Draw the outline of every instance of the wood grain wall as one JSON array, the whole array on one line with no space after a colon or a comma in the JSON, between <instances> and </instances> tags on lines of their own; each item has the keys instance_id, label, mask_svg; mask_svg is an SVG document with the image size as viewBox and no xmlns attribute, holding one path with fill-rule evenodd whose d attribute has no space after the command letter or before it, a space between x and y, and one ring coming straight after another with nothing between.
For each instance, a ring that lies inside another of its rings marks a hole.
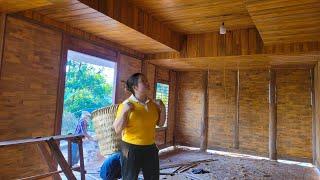
<instances>
[{"instance_id":1,"label":"wood grain wall","mask_svg":"<svg viewBox=\"0 0 320 180\"><path fill-rule=\"evenodd\" d=\"M236 78L236 71L226 70L214 71L209 71L208 88L208 95L209 99L208 112L208 148L222 148L224 149L233 147L233 127L236 114L236 100L235 96L236 90L235 84Z\"/></svg>"},{"instance_id":2,"label":"wood grain wall","mask_svg":"<svg viewBox=\"0 0 320 180\"><path fill-rule=\"evenodd\" d=\"M155 75L156 71L156 66L145 61L143 61L142 73L145 75L149 83L150 87L148 95L148 97L153 98L155 94L155 87L154 89L156 79Z\"/></svg>"},{"instance_id":3,"label":"wood grain wall","mask_svg":"<svg viewBox=\"0 0 320 180\"><path fill-rule=\"evenodd\" d=\"M3 62L1 70L0 91L1 92L0 101L0 129L0 141L34 137L54 135L54 131L56 111L56 105L59 73L62 36L60 32L55 31L14 18L8 17L6 25L4 50L3 55ZM0 162L0 179L9 179L38 173L47 169L40 157L38 150L33 146L19 146L10 148L1 148Z\"/></svg>"},{"instance_id":4,"label":"wood grain wall","mask_svg":"<svg viewBox=\"0 0 320 180\"><path fill-rule=\"evenodd\" d=\"M203 79L204 73L200 71L196 71L192 72L178 72L178 89L177 91L178 95L177 114L175 139L177 144L192 146L198 147L200 142L199 140L200 134L200 121L202 117L202 105L200 101L200 96L201 98L203 92L201 83Z\"/></svg>"},{"instance_id":5,"label":"wood grain wall","mask_svg":"<svg viewBox=\"0 0 320 180\"><path fill-rule=\"evenodd\" d=\"M311 145L312 141L311 137L312 133L312 119L310 89L310 74L309 70L294 70L277 70L276 73L277 101L277 148L279 157L288 158L292 158L305 159L309 160L312 159L312 147Z\"/></svg>"},{"instance_id":6,"label":"wood grain wall","mask_svg":"<svg viewBox=\"0 0 320 180\"><path fill-rule=\"evenodd\" d=\"M224 56L246 55L257 54L261 54L263 50L263 42L256 28L250 28L248 29L242 29L238 30L228 31L228 33L224 35L220 35L219 32L215 32L200 34L192 34L187 36L186 46L185 51L186 52L182 51L182 56L190 58L195 57L201 57Z\"/></svg>"},{"instance_id":7,"label":"wood grain wall","mask_svg":"<svg viewBox=\"0 0 320 180\"><path fill-rule=\"evenodd\" d=\"M268 132L269 118L268 91L269 90L268 83L268 70L241 70L240 73L240 87L239 110L239 148L245 151L253 152L264 156L268 156L268 144L269 136Z\"/></svg>"},{"instance_id":8,"label":"wood grain wall","mask_svg":"<svg viewBox=\"0 0 320 180\"><path fill-rule=\"evenodd\" d=\"M117 76L117 84L116 99L116 103L120 103L122 102L130 96L130 92L126 90L126 81L132 74L136 73L141 72L142 68L141 66L142 66L141 60L128 56L120 54L118 59Z\"/></svg>"},{"instance_id":9,"label":"wood grain wall","mask_svg":"<svg viewBox=\"0 0 320 180\"><path fill-rule=\"evenodd\" d=\"M239 113L239 149L234 148L236 108L236 90L237 75L236 71L228 70L221 70L209 71L208 87L209 97L208 149L214 149L240 152L264 156L268 156L269 126L269 101L268 97L269 89L269 74L267 70L259 69L249 70L240 70L239 79L239 105L238 109ZM311 161L312 157L311 144L311 137L312 115L310 103L311 99L310 90L311 86L309 69L305 68L301 68L297 69L293 68L289 69L282 68L276 69L277 101L278 105L277 144L279 158L292 159L306 161ZM201 83L203 79L203 71L187 71L182 72L178 72L178 104L176 124L176 144L199 147L201 110L201 102L199 102L203 92Z\"/></svg>"}]
</instances>

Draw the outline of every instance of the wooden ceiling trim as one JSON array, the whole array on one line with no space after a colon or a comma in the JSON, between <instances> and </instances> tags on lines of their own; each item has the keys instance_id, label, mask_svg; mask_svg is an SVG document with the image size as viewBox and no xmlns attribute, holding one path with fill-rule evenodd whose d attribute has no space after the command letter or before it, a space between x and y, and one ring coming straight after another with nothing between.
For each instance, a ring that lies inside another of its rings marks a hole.
<instances>
[{"instance_id":1,"label":"wooden ceiling trim","mask_svg":"<svg viewBox=\"0 0 320 180\"><path fill-rule=\"evenodd\" d=\"M320 55L296 55L292 56L288 55L245 55L241 56L228 56L214 57L192 58L188 58L166 59L152 60L148 60L149 63L159 66L174 70L181 71L219 69L268 69L272 67L288 67L292 66L309 67L313 67L320 59Z\"/></svg>"},{"instance_id":2,"label":"wooden ceiling trim","mask_svg":"<svg viewBox=\"0 0 320 180\"><path fill-rule=\"evenodd\" d=\"M120 22L133 29L171 48L177 51L181 50L180 49L180 44L183 38L183 35L179 33L171 31L167 26L163 24L153 17L146 12L126 0L117 0L95 1L81 0L79 1L93 8L115 20Z\"/></svg>"}]
</instances>

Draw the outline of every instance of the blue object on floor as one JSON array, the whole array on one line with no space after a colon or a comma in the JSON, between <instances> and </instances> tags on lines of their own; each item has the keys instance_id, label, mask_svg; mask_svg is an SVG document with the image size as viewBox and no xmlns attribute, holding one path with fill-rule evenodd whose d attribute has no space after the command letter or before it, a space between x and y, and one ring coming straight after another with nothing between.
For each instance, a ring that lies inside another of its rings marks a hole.
<instances>
[{"instance_id":1,"label":"blue object on floor","mask_svg":"<svg viewBox=\"0 0 320 180\"><path fill-rule=\"evenodd\" d=\"M199 168L197 169L192 169L192 173L195 174L200 174L211 173L209 171Z\"/></svg>"}]
</instances>

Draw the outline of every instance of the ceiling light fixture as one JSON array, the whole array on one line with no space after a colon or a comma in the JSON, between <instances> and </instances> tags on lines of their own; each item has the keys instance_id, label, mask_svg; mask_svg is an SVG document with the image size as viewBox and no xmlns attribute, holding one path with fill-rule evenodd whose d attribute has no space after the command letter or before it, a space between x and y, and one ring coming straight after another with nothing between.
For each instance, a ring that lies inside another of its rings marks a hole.
<instances>
[{"instance_id":1,"label":"ceiling light fixture","mask_svg":"<svg viewBox=\"0 0 320 180\"><path fill-rule=\"evenodd\" d=\"M226 29L224 25L224 22L222 22L222 25L220 27L220 34L223 34L221 35L226 34Z\"/></svg>"}]
</instances>

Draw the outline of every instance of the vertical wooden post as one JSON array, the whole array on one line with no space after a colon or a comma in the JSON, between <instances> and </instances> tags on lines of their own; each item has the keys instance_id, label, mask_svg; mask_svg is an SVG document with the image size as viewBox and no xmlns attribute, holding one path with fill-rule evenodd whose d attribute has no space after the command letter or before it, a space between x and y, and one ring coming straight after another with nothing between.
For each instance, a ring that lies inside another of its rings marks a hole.
<instances>
[{"instance_id":1,"label":"vertical wooden post","mask_svg":"<svg viewBox=\"0 0 320 180\"><path fill-rule=\"evenodd\" d=\"M206 151L207 149L208 124L208 87L209 69L208 71L204 73L204 77L202 87L203 87L202 106L202 116L201 127L200 144L200 151Z\"/></svg>"},{"instance_id":2,"label":"vertical wooden post","mask_svg":"<svg viewBox=\"0 0 320 180\"><path fill-rule=\"evenodd\" d=\"M4 44L5 34L6 18L6 14L4 13L0 13L0 79L1 77L1 70L3 58Z\"/></svg>"},{"instance_id":3,"label":"vertical wooden post","mask_svg":"<svg viewBox=\"0 0 320 180\"><path fill-rule=\"evenodd\" d=\"M315 95L314 74L314 69L312 68L310 68L310 72L311 90L311 97L312 115L312 154L313 164L316 164L316 132L316 114L315 99Z\"/></svg>"},{"instance_id":4,"label":"vertical wooden post","mask_svg":"<svg viewBox=\"0 0 320 180\"><path fill-rule=\"evenodd\" d=\"M179 118L179 109L178 111L179 103L179 86L180 86L179 82L179 78L181 74L178 72L176 72L176 77L174 93L175 94L174 97L174 123L173 140L173 145L175 148L176 144L177 131L178 127L177 129L177 125L176 121L177 122Z\"/></svg>"},{"instance_id":5,"label":"vertical wooden post","mask_svg":"<svg viewBox=\"0 0 320 180\"><path fill-rule=\"evenodd\" d=\"M83 151L83 147L82 138L79 138L77 141L79 149L80 162L80 166L81 180L85 180L85 172L86 174L84 167L84 160Z\"/></svg>"},{"instance_id":6,"label":"vertical wooden post","mask_svg":"<svg viewBox=\"0 0 320 180\"><path fill-rule=\"evenodd\" d=\"M277 117L276 98L276 75L275 70L271 69L269 71L270 80L269 81L269 158L272 160L276 160L277 158L276 140L277 134Z\"/></svg>"},{"instance_id":7,"label":"vertical wooden post","mask_svg":"<svg viewBox=\"0 0 320 180\"><path fill-rule=\"evenodd\" d=\"M72 144L71 140L68 139L67 141L68 143L68 163L71 168L72 166Z\"/></svg>"},{"instance_id":8,"label":"vertical wooden post","mask_svg":"<svg viewBox=\"0 0 320 180\"><path fill-rule=\"evenodd\" d=\"M240 92L240 72L238 68L236 75L236 88L235 86L236 91L235 96L236 96L235 111L235 120L233 130L234 131L233 144L235 149L239 149L239 108Z\"/></svg>"},{"instance_id":9,"label":"vertical wooden post","mask_svg":"<svg viewBox=\"0 0 320 180\"><path fill-rule=\"evenodd\" d=\"M314 156L315 163L314 163L316 167L320 170L320 127L320 115L319 111L320 103L320 83L319 85L320 79L320 72L319 61L315 66L313 72L314 73L313 77L314 81L313 80L314 92L314 96L313 113L314 117L312 127L314 128L313 130L315 131L314 134L315 137L312 142L315 149L315 158Z\"/></svg>"}]
</instances>

